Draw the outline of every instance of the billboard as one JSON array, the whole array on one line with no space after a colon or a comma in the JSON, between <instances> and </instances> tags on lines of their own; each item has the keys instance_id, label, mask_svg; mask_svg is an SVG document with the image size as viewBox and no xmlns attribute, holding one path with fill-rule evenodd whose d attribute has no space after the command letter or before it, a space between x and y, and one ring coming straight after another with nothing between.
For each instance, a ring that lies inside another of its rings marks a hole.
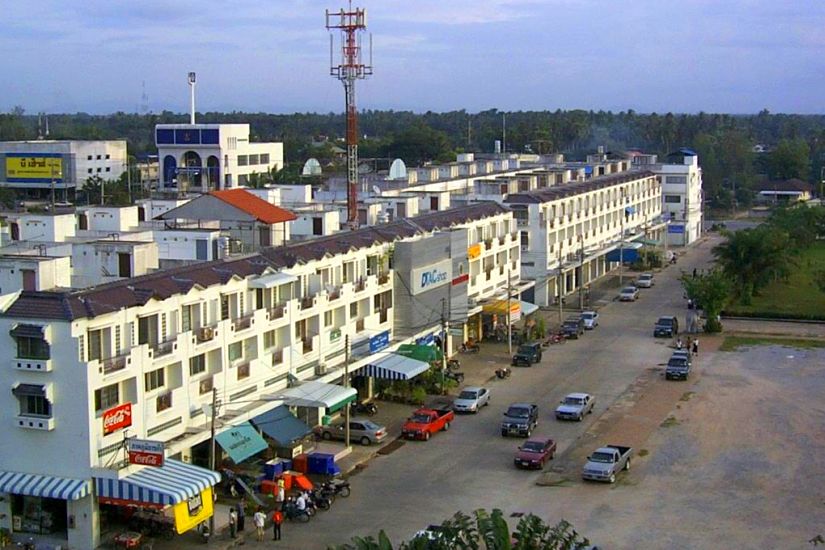
<instances>
[{"instance_id":1,"label":"billboard","mask_svg":"<svg viewBox=\"0 0 825 550\"><path fill-rule=\"evenodd\" d=\"M411 271L411 284L410 293L414 295L437 288L452 281L452 259L446 259L431 265L420 268L416 268Z\"/></svg>"},{"instance_id":2,"label":"billboard","mask_svg":"<svg viewBox=\"0 0 825 550\"><path fill-rule=\"evenodd\" d=\"M157 467L162 467L164 462L164 443L160 441L137 439L126 439L126 444L129 463L133 464Z\"/></svg>"},{"instance_id":3,"label":"billboard","mask_svg":"<svg viewBox=\"0 0 825 550\"><path fill-rule=\"evenodd\" d=\"M132 418L131 403L126 403L112 408L103 413L103 430L104 436L114 432L132 425Z\"/></svg>"},{"instance_id":4,"label":"billboard","mask_svg":"<svg viewBox=\"0 0 825 550\"><path fill-rule=\"evenodd\" d=\"M63 156L58 153L6 153L6 181L22 183L49 183L53 181L57 183L63 181Z\"/></svg>"}]
</instances>

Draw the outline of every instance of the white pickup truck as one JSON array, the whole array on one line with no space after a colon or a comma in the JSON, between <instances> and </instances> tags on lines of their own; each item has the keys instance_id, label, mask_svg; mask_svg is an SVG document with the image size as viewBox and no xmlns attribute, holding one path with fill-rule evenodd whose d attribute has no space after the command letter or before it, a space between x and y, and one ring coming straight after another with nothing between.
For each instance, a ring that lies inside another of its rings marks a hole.
<instances>
[{"instance_id":1,"label":"white pickup truck","mask_svg":"<svg viewBox=\"0 0 825 550\"><path fill-rule=\"evenodd\" d=\"M622 470L629 470L633 448L614 445L608 445L594 451L588 458L582 472L582 478L588 480L615 483L617 474Z\"/></svg>"}]
</instances>

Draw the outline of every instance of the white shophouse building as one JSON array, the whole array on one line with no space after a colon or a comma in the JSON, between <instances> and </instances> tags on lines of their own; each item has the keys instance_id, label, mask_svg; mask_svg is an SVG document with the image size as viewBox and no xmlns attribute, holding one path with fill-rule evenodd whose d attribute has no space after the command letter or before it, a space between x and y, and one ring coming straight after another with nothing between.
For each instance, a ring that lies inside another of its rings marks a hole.
<instances>
[{"instance_id":1,"label":"white shophouse building","mask_svg":"<svg viewBox=\"0 0 825 550\"><path fill-rule=\"evenodd\" d=\"M703 217L703 193L702 172L697 154L691 150L683 148L668 155L665 162L653 165L649 168L658 175L662 184L663 204L663 214L669 222L667 231L668 243L673 246L687 246L701 237Z\"/></svg>"},{"instance_id":2,"label":"white shophouse building","mask_svg":"<svg viewBox=\"0 0 825 550\"><path fill-rule=\"evenodd\" d=\"M414 223L408 220L282 247L263 249L258 255L186 266L83 290L26 291L6 296L0 304L0 336L6 367L0 373L0 424L5 426L0 465L0 525L17 535L62 540L72 548L95 548L101 541L100 503L184 505L217 482L215 474L194 465L203 463L210 436L208 407L215 391L222 404L216 412L218 436L252 428L249 422L284 405L297 407L297 415L311 427L355 397L355 390L334 384L342 379L346 340L367 354L349 366L353 374L366 367L371 376L413 376L430 365L389 353L397 345L393 333L395 293L407 291L396 287L391 264L393 243L459 227L469 233L467 247L483 246L484 252L467 263L472 281L458 277L450 283L479 287L478 295L493 295L511 272L515 257L511 214L499 205L488 203L422 216ZM161 442L165 450L164 483L157 481L157 468L125 464L123 444L126 437ZM271 425L255 424L280 443ZM422 333L440 328L422 327Z\"/></svg>"}]
</instances>

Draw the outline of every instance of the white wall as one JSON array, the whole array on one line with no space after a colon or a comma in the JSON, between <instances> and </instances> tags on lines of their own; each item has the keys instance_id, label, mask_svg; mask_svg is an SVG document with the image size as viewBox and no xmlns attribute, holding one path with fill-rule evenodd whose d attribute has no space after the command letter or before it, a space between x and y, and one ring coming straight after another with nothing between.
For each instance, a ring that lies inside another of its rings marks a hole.
<instances>
[{"instance_id":1,"label":"white wall","mask_svg":"<svg viewBox=\"0 0 825 550\"><path fill-rule=\"evenodd\" d=\"M199 260L196 255L197 249L197 241L202 240L207 241L207 260L219 259L214 254L214 242L217 242L220 236L220 231L216 230L164 230L154 232L154 239L158 247L159 259L164 260L183 260L192 261Z\"/></svg>"},{"instance_id":2,"label":"white wall","mask_svg":"<svg viewBox=\"0 0 825 550\"><path fill-rule=\"evenodd\" d=\"M115 232L126 231L138 227L138 206L129 206L127 207L90 207L78 209L78 216L85 212L88 225L87 229L91 231L108 231Z\"/></svg>"},{"instance_id":3,"label":"white wall","mask_svg":"<svg viewBox=\"0 0 825 550\"><path fill-rule=\"evenodd\" d=\"M14 220L10 220L18 222L20 241L57 242L65 241L69 237L73 237L76 233L76 220L74 214L47 215L25 214Z\"/></svg>"},{"instance_id":4,"label":"white wall","mask_svg":"<svg viewBox=\"0 0 825 550\"><path fill-rule=\"evenodd\" d=\"M35 274L36 285L35 290L48 290L58 287L69 288L71 284L71 259L67 257L43 258L33 258L29 259L19 256L0 256L0 294L6 294L23 290L23 274L21 270L33 270Z\"/></svg>"}]
</instances>

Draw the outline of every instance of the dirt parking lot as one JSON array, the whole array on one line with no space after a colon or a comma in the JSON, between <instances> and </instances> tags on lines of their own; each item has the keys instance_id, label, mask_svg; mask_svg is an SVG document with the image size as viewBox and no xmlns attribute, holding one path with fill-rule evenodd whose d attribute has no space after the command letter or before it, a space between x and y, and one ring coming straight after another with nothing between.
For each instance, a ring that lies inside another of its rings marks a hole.
<instances>
[{"instance_id":1,"label":"dirt parking lot","mask_svg":"<svg viewBox=\"0 0 825 550\"><path fill-rule=\"evenodd\" d=\"M579 503L578 513L567 515L582 532L607 548L774 549L812 548L809 540L825 531L825 349L796 349L778 346L757 346L736 351L703 354L699 374L693 382L667 382L667 386L684 388L675 408L650 434L632 433L633 428L644 432L647 404L655 411L661 402L647 395L659 395L669 390L656 389L654 380L639 400L606 429L607 441L621 436L618 430L629 429L626 439L647 439L631 471L613 487L602 487L611 494L605 495L579 482L555 488Z\"/></svg>"}]
</instances>

